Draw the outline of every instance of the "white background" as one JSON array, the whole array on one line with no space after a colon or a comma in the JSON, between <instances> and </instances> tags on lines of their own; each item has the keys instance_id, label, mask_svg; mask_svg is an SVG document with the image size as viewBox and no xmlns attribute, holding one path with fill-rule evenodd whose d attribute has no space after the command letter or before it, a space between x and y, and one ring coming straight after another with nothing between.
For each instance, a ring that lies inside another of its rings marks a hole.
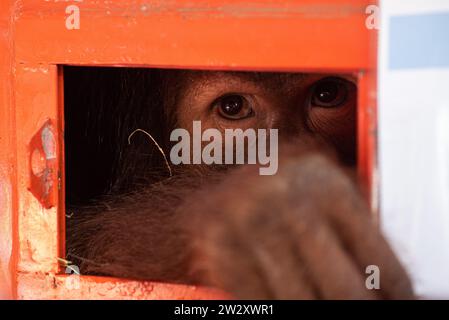
<instances>
[{"instance_id":1,"label":"white background","mask_svg":"<svg viewBox=\"0 0 449 320\"><path fill-rule=\"evenodd\" d=\"M383 229L413 280L415 291L421 298L449 298L449 68L433 68L402 70L388 70L389 17L395 15L420 14L449 12L449 0L381 0L381 14L379 56L379 158L381 225Z\"/></svg>"}]
</instances>

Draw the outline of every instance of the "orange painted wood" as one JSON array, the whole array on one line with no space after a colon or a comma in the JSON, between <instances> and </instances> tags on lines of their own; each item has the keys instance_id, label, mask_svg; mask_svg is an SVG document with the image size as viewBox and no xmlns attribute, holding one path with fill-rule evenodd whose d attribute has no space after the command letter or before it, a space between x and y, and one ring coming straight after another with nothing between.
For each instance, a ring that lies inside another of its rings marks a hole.
<instances>
[{"instance_id":1,"label":"orange painted wood","mask_svg":"<svg viewBox=\"0 0 449 320\"><path fill-rule=\"evenodd\" d=\"M358 101L357 128L358 132L357 137L358 159L358 175L366 197L370 203L374 218L378 221L378 216L379 212L378 201L379 192L378 187L377 154L377 76L376 72L371 70L359 74L358 85Z\"/></svg>"},{"instance_id":2,"label":"orange painted wood","mask_svg":"<svg viewBox=\"0 0 449 320\"><path fill-rule=\"evenodd\" d=\"M365 7L373 1L363 0L289 0L285 1L265 0L255 2L249 1L223 1L213 0L181 1L104 1L87 0L77 3L80 10L80 30L69 30L65 28L65 14L66 2L29 0L22 2L16 16L16 57L19 62L53 64L128 65L169 66L199 68L221 68L295 70L319 69L350 70L365 68L369 65L368 55L369 45L366 40L370 32L365 26Z\"/></svg>"},{"instance_id":3,"label":"orange painted wood","mask_svg":"<svg viewBox=\"0 0 449 320\"><path fill-rule=\"evenodd\" d=\"M13 35L12 6L12 1L6 0L0 2L0 299L10 299L15 297L16 289L16 267L17 257L16 253L17 239L17 222L15 213L17 212L17 194L15 187L17 183L16 176L15 132L14 101L13 78L13 46L12 39Z\"/></svg>"},{"instance_id":4,"label":"orange painted wood","mask_svg":"<svg viewBox=\"0 0 449 320\"><path fill-rule=\"evenodd\" d=\"M19 299L97 299L141 299L160 300L179 299L183 300L190 299L231 299L228 294L212 288L163 283L123 280L104 277L91 277L85 276L77 278L76 276L35 274L19 274Z\"/></svg>"},{"instance_id":5,"label":"orange painted wood","mask_svg":"<svg viewBox=\"0 0 449 320\"><path fill-rule=\"evenodd\" d=\"M230 1L208 0L189 1L87 0L80 1L2 0L0 4L0 239L0 297L32 299L133 298L157 299L166 298L224 298L226 294L213 289L95 277L81 277L81 290L68 290L66 286L68 278L58 264L58 257L64 256L64 201L63 106L61 65L173 67L211 69L342 72L357 73L359 78L358 130L359 172L369 194L374 195L376 159L376 101L375 97L376 67L376 33L365 28L365 7L374 1L362 0L260 0L256 2L238 0ZM46 167L40 153L34 155L36 136L50 122L56 145L56 169L49 184L50 202L40 201L36 195L37 190L30 191L33 174ZM76 4L80 10L80 30L67 30L65 26L65 8L70 4Z\"/></svg>"}]
</instances>

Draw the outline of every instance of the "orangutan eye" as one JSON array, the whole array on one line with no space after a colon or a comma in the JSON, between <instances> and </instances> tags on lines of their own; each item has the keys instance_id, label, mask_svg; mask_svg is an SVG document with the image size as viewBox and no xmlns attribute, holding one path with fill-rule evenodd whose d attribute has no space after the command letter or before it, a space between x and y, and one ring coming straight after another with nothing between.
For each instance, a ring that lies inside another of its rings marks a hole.
<instances>
[{"instance_id":1,"label":"orangutan eye","mask_svg":"<svg viewBox=\"0 0 449 320\"><path fill-rule=\"evenodd\" d=\"M228 94L217 99L213 104L217 111L220 116L226 119L231 120L239 120L247 118L253 115L254 112L249 103L248 99L241 95L237 94Z\"/></svg>"},{"instance_id":2,"label":"orangutan eye","mask_svg":"<svg viewBox=\"0 0 449 320\"><path fill-rule=\"evenodd\" d=\"M342 105L346 102L348 98L349 88L350 83L346 80L341 78L332 77L328 77L319 81L312 87L311 98L311 106L314 107L333 108L338 107Z\"/></svg>"}]
</instances>

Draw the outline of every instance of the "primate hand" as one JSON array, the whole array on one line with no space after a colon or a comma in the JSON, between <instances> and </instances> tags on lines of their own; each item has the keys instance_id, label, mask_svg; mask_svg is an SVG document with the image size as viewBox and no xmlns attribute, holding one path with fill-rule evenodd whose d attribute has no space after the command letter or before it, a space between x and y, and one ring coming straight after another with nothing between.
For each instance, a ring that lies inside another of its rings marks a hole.
<instances>
[{"instance_id":1,"label":"primate hand","mask_svg":"<svg viewBox=\"0 0 449 320\"><path fill-rule=\"evenodd\" d=\"M203 283L224 289L238 298L265 299L408 299L413 297L411 284L403 268L373 222L367 207L351 179L335 163L319 153L312 152L298 156L281 156L279 173L273 176L259 176L257 168L248 166L232 171L224 182L209 190L203 190L202 200L192 202L191 208L183 210L189 213L187 225L192 227L191 232L194 239L194 257L192 261L192 271ZM367 267L373 265L378 268L379 273L375 275L378 289L366 284L371 273L366 273ZM198 213L196 223L192 223L193 213Z\"/></svg>"}]
</instances>

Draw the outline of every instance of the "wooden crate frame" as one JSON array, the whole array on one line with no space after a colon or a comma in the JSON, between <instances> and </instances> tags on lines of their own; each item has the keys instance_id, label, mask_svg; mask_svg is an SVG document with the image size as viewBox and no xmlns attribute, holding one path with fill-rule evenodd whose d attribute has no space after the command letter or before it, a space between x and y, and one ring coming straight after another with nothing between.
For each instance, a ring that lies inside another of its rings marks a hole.
<instances>
[{"instance_id":1,"label":"wooden crate frame","mask_svg":"<svg viewBox=\"0 0 449 320\"><path fill-rule=\"evenodd\" d=\"M358 78L358 164L359 174L375 212L377 203L376 180L376 62L377 32L365 28L366 6L377 2L365 0L288 0L284 1L262 0L253 3L241 0L229 1L210 0L186 1L175 0L165 1L116 0L104 1L85 0L65 1L23 0L2 0L0 4L0 176L0 297L24 299L84 299L107 298L166 299L227 298L226 294L214 289L170 284L81 276L81 289L66 290L71 277L64 274L57 257L64 257L65 248L64 201L64 183L62 65L96 66L124 66L240 70L352 73ZM80 29L68 30L65 25L66 7L75 4L80 10ZM49 172L46 182L36 180L33 171L45 169Z\"/></svg>"}]
</instances>

